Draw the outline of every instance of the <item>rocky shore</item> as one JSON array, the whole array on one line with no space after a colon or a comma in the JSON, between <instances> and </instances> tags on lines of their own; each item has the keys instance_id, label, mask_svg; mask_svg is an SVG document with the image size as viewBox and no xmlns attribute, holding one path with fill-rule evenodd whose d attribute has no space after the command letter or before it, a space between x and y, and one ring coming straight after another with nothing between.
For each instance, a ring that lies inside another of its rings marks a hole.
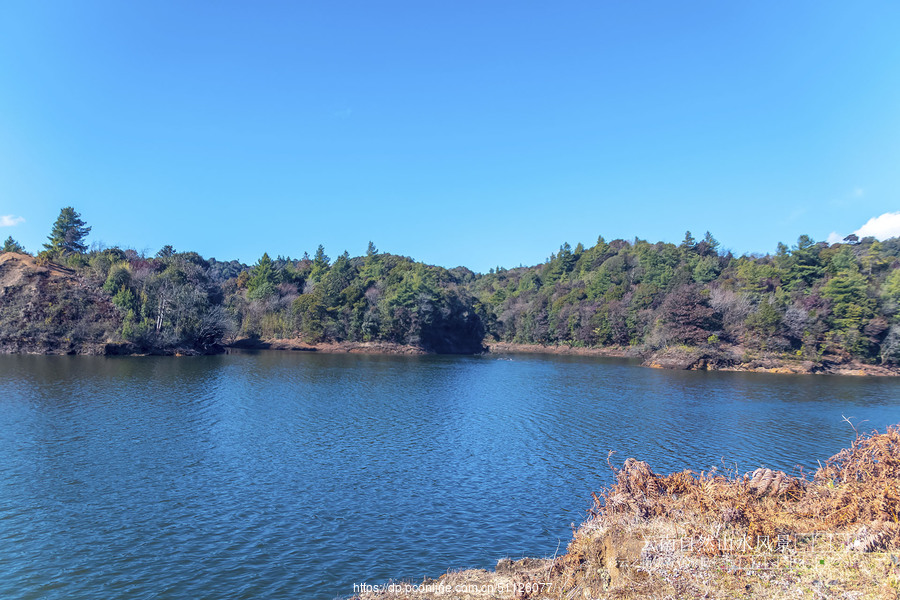
<instances>
[{"instance_id":1,"label":"rocky shore","mask_svg":"<svg viewBox=\"0 0 900 600\"><path fill-rule=\"evenodd\" d=\"M837 356L827 355L817 361L806 360L775 354L762 354L748 355L743 349L733 346L714 348L686 347L682 346L656 351L650 351L636 347L577 347L573 346L521 344L502 342L488 342L487 347L489 352L499 354L547 354L633 358L642 360L642 366L660 369L683 370L696 370L777 373L786 374L824 374L858 376L900 376L900 367L865 363L847 356Z\"/></svg>"},{"instance_id":2,"label":"rocky shore","mask_svg":"<svg viewBox=\"0 0 900 600\"><path fill-rule=\"evenodd\" d=\"M847 356L825 356L816 361L771 354L748 355L739 348L734 347L713 349L703 348L678 347L653 352L645 355L642 365L653 368L681 370L709 370L790 374L822 374L856 376L900 376L900 367L865 363Z\"/></svg>"}]
</instances>

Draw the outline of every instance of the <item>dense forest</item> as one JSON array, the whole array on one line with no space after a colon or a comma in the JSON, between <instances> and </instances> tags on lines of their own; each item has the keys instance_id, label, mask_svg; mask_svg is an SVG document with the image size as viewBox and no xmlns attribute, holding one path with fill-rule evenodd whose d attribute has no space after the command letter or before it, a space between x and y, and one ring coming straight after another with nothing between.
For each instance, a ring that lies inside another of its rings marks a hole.
<instances>
[{"instance_id":1,"label":"dense forest","mask_svg":"<svg viewBox=\"0 0 900 600\"><path fill-rule=\"evenodd\" d=\"M536 344L569 344L583 346L640 346L655 350L676 345L714 348L723 345L737 345L749 350L783 353L816 361L826 354L845 354L872 361L893 362L900 360L900 314L900 238L881 241L849 235L844 243L828 245L801 235L792 249L780 243L774 255L737 257L719 250L719 243L708 233L699 242L688 232L681 244L599 239L591 248L563 246L543 264L532 267L496 271L476 279L471 288L478 300L490 334L500 340Z\"/></svg>"},{"instance_id":2,"label":"dense forest","mask_svg":"<svg viewBox=\"0 0 900 600\"><path fill-rule=\"evenodd\" d=\"M377 250L371 242L365 256L351 257L345 252L332 261L320 245L312 257L261 257L253 266L204 258L194 252L179 252L168 245L152 256L121 248L86 247L89 229L73 208L65 208L54 225L44 250L36 255L36 265L62 265L85 293L49 297L6 282L0 293L0 341L9 349L24 337L49 336L42 326L78 345L79 336L126 344L140 352L212 352L238 339L300 339L306 342L390 342L442 353L477 353L490 341L586 347L627 347L646 352L672 348L695 348L712 355L724 349L817 362L827 358L887 364L900 364L900 237L884 241L850 236L838 244L817 243L803 234L791 248L781 243L774 254L734 257L708 233L698 241L688 232L680 244L598 239L592 247L564 245L543 264L478 274L463 267L448 270ZM105 298L115 309L100 320L84 306ZM55 304L57 317L35 324L35 305ZM20 254L26 250L10 237L1 251Z\"/></svg>"}]
</instances>

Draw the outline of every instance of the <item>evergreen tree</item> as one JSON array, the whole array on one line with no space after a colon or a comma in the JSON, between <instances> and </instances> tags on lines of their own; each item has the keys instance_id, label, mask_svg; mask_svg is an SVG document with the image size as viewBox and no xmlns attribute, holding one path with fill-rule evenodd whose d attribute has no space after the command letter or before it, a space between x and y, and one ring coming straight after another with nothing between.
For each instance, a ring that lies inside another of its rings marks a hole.
<instances>
[{"instance_id":1,"label":"evergreen tree","mask_svg":"<svg viewBox=\"0 0 900 600\"><path fill-rule=\"evenodd\" d=\"M795 288L802 284L811 285L814 281L822 276L823 268L820 262L818 248L813 240L807 235L801 235L798 239L797 245L792 251L791 256L793 263L789 271L789 276L791 280L790 288Z\"/></svg>"},{"instance_id":2,"label":"evergreen tree","mask_svg":"<svg viewBox=\"0 0 900 600\"><path fill-rule=\"evenodd\" d=\"M310 278L317 281L321 278L328 269L330 264L330 259L325 253L324 246L320 244L318 247L314 256Z\"/></svg>"},{"instance_id":3,"label":"evergreen tree","mask_svg":"<svg viewBox=\"0 0 900 600\"><path fill-rule=\"evenodd\" d=\"M248 296L252 299L264 299L275 294L276 290L276 286L280 281L280 274L275 268L274 263L267 253L264 253L252 270L250 278L247 285L248 291Z\"/></svg>"},{"instance_id":4,"label":"evergreen tree","mask_svg":"<svg viewBox=\"0 0 900 600\"><path fill-rule=\"evenodd\" d=\"M858 329L867 318L871 316L867 300L867 283L865 278L855 270L848 270L840 273L829 280L822 288L822 296L831 299L834 304L834 320L836 328L840 330L852 329Z\"/></svg>"},{"instance_id":5,"label":"evergreen tree","mask_svg":"<svg viewBox=\"0 0 900 600\"><path fill-rule=\"evenodd\" d=\"M80 214L71 207L65 207L61 211L52 229L51 234L48 238L50 243L43 246L52 254L65 256L84 253L88 247L84 242L92 227L87 227Z\"/></svg>"},{"instance_id":6,"label":"evergreen tree","mask_svg":"<svg viewBox=\"0 0 900 600\"><path fill-rule=\"evenodd\" d=\"M891 272L889 276L886 278L882 288L882 296L888 301L900 304L900 268Z\"/></svg>"},{"instance_id":7,"label":"evergreen tree","mask_svg":"<svg viewBox=\"0 0 900 600\"><path fill-rule=\"evenodd\" d=\"M706 231L704 238L700 243L702 247L701 254L708 255L717 255L718 251L719 243L712 235L709 231Z\"/></svg>"},{"instance_id":8,"label":"evergreen tree","mask_svg":"<svg viewBox=\"0 0 900 600\"><path fill-rule=\"evenodd\" d=\"M24 247L10 236L5 240L5 241L0 252L6 252L25 253Z\"/></svg>"},{"instance_id":9,"label":"evergreen tree","mask_svg":"<svg viewBox=\"0 0 900 600\"><path fill-rule=\"evenodd\" d=\"M176 252L172 245L165 245L157 252L156 257L161 259L170 258L176 254Z\"/></svg>"}]
</instances>

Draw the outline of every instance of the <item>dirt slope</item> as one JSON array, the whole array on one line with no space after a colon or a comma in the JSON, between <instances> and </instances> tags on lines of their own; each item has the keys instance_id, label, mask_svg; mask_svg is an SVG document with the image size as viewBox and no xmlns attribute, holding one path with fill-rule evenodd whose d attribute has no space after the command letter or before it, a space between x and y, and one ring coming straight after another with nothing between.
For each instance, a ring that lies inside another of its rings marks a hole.
<instances>
[{"instance_id":1,"label":"dirt slope","mask_svg":"<svg viewBox=\"0 0 900 600\"><path fill-rule=\"evenodd\" d=\"M111 341L119 323L119 314L106 295L97 289L86 285L69 269L54 263L41 264L32 256L15 253L2 253L0 257L0 353L72 354L96 354L104 352L106 342Z\"/></svg>"}]
</instances>

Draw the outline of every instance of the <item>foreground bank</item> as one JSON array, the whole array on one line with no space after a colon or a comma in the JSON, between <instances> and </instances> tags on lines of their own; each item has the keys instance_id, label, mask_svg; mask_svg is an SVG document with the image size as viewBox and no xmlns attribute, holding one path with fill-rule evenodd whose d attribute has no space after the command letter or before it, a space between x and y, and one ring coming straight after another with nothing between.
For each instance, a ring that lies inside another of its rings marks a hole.
<instances>
[{"instance_id":1,"label":"foreground bank","mask_svg":"<svg viewBox=\"0 0 900 600\"><path fill-rule=\"evenodd\" d=\"M541 598L551 599L616 598L795 598L799 597L900 598L900 481L900 426L892 426L884 433L858 437L850 447L831 457L810 477L796 477L762 468L746 475L681 472L661 477L645 463L630 458L616 472L616 484L595 497L587 519L575 533L564 555L546 559L501 560L494 571L475 570L455 572L419 582L390 582L360 589L356 599L424 599Z\"/></svg>"}]
</instances>

